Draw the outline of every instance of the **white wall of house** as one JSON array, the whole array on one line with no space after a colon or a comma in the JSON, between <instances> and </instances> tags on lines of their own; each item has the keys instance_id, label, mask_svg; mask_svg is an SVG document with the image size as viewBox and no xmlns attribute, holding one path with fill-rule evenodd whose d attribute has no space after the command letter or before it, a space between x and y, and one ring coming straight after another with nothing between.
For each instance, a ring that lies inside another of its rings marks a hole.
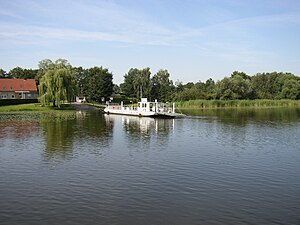
<instances>
[{"instance_id":1,"label":"white wall of house","mask_svg":"<svg viewBox=\"0 0 300 225\"><path fill-rule=\"evenodd\" d=\"M16 98L16 94L13 92L0 92L0 99L12 99Z\"/></svg>"},{"instance_id":2,"label":"white wall of house","mask_svg":"<svg viewBox=\"0 0 300 225\"><path fill-rule=\"evenodd\" d=\"M38 98L38 96L36 92L0 92L0 99L34 99Z\"/></svg>"}]
</instances>

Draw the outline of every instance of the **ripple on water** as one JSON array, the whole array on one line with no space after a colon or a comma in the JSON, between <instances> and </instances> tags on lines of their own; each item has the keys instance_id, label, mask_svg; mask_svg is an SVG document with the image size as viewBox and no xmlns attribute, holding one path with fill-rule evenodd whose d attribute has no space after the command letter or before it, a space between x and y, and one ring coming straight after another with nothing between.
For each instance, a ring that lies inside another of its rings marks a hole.
<instances>
[{"instance_id":1,"label":"ripple on water","mask_svg":"<svg viewBox=\"0 0 300 225\"><path fill-rule=\"evenodd\" d=\"M0 197L1 201L0 216L9 224L40 224L44 222L58 224L219 224L295 224L299 221L300 201L299 189L300 185L299 168L300 153L298 136L300 136L299 120L285 123L272 120L272 124L252 119L237 123L236 118L204 117L173 120L136 119L117 117L105 117L97 113L92 112L81 116L49 119L39 116L33 119L15 117L4 122L0 118Z\"/></svg>"}]
</instances>

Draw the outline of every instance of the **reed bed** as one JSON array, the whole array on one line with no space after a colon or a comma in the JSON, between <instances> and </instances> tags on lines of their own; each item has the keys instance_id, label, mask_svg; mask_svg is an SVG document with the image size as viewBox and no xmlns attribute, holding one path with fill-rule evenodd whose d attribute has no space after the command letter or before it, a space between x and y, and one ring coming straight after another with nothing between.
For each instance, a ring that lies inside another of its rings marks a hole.
<instances>
[{"instance_id":1,"label":"reed bed","mask_svg":"<svg viewBox=\"0 0 300 225\"><path fill-rule=\"evenodd\" d=\"M300 100L188 100L190 101L186 101L178 102L176 104L177 108L189 108L193 109L200 108L206 108L210 109L215 108L236 108L251 107L255 108L270 107L300 107Z\"/></svg>"}]
</instances>

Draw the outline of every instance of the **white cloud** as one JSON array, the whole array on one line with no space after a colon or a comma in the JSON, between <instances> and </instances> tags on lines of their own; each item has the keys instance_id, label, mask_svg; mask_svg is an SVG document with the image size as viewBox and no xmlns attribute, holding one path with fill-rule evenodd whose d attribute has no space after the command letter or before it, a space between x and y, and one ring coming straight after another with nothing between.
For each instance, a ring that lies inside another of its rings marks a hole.
<instances>
[{"instance_id":1,"label":"white cloud","mask_svg":"<svg viewBox=\"0 0 300 225\"><path fill-rule=\"evenodd\" d=\"M23 17L17 14L7 10L1 9L0 10L0 15L9 17L13 18L22 19Z\"/></svg>"},{"instance_id":2,"label":"white cloud","mask_svg":"<svg viewBox=\"0 0 300 225\"><path fill-rule=\"evenodd\" d=\"M170 1L165 5L160 0L155 1L158 5L149 9L143 9L154 2L116 1L69 0L63 1L56 0L50 1L28 0L13 0L1 5L0 14L0 48L4 55L12 55L12 59L24 49L30 49L30 51L23 51L22 58L32 60L34 50L37 60L46 57L62 55L69 59L76 56L78 62L82 61L87 64L94 59L109 65L119 64L125 68L137 65L151 64L160 66L169 65L172 70L185 71L188 67L191 75L195 71L214 71L218 73L227 68L230 72L234 66L256 70L264 65L274 66L274 62L283 54L273 40L277 38L277 42L288 40L287 35L299 35L300 14L285 11L287 14L273 14L270 10L268 15L263 15L256 12L245 14L238 12L233 12L227 8L221 9L217 6L202 8L198 5L190 18L188 12L184 11L178 14L173 11L168 15L156 18L161 13L168 13L169 8L166 6L176 4ZM290 30L281 37L277 36L286 26ZM156 7L160 8L160 12L151 12ZM145 51L145 56L139 55ZM123 56L117 61L120 54ZM285 50L289 47L286 43ZM195 5L190 3L189 7ZM25 48L16 48L16 46ZM299 48L295 45L295 49Z\"/></svg>"},{"instance_id":3,"label":"white cloud","mask_svg":"<svg viewBox=\"0 0 300 225\"><path fill-rule=\"evenodd\" d=\"M24 19L17 20L13 23L9 20L3 20L0 24L0 38L23 39L26 41L31 38L42 38L45 40L66 40L89 41L113 41L133 44L152 45L168 45L174 38L174 32L171 30L151 21L151 18L135 10L121 6L109 1L90 2L76 1L53 1L49 2L45 1L32 1L28 0L27 3L15 1L1 11L17 17L20 12L19 18L24 17Z\"/></svg>"},{"instance_id":4,"label":"white cloud","mask_svg":"<svg viewBox=\"0 0 300 225\"><path fill-rule=\"evenodd\" d=\"M25 44L27 40L35 41L58 40L65 41L106 41L119 42L139 44L154 45L168 44L168 39L171 39L172 35L168 35L154 34L150 36L146 35L142 33L137 33L133 34L126 32L122 31L118 32L114 32L108 31L109 32L89 31L81 30L77 29L61 28L41 26L35 26L29 25L25 26L21 24L9 23L0 23L0 38L3 39L20 40L24 40Z\"/></svg>"}]
</instances>

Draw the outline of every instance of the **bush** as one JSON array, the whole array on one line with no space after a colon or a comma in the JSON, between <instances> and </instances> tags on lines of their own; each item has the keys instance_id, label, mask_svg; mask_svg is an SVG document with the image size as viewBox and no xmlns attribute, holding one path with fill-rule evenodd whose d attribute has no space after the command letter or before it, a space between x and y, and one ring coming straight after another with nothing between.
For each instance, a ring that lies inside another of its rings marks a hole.
<instances>
[{"instance_id":1,"label":"bush","mask_svg":"<svg viewBox=\"0 0 300 225\"><path fill-rule=\"evenodd\" d=\"M27 104L32 103L38 103L38 99L0 99L0 106L11 105Z\"/></svg>"}]
</instances>

